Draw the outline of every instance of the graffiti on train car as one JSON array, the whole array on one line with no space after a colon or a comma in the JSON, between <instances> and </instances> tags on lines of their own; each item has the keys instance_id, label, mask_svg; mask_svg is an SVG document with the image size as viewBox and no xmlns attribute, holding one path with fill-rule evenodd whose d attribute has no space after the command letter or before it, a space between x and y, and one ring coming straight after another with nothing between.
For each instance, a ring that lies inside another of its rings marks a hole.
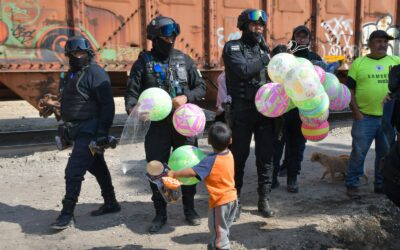
<instances>
[{"instance_id":1,"label":"graffiti on train car","mask_svg":"<svg viewBox=\"0 0 400 250\"><path fill-rule=\"evenodd\" d=\"M138 55L138 48L120 44L106 47L109 43L121 30L137 11L126 20L120 20L117 14L114 13L115 19L121 23L117 30L110 35L108 41L104 43L102 47L99 46L98 42L87 28L80 23L73 27L68 27L65 20L49 21L39 21L47 14L41 13L39 0L17 0L9 1L5 0L0 2L0 62L8 61L10 62L21 59L36 62L54 62L65 63L65 58L63 54L65 42L71 34L84 36L89 39L95 49L96 48L102 61L119 61L130 60ZM111 12L107 10L92 6L85 6L86 10L90 9L92 13ZM98 23L97 27L101 27L102 20L96 20Z\"/></svg>"},{"instance_id":2,"label":"graffiti on train car","mask_svg":"<svg viewBox=\"0 0 400 250\"><path fill-rule=\"evenodd\" d=\"M321 43L322 55L325 56L345 56L346 59L345 66L346 67L350 66L347 63L352 61L353 57L358 54L357 47L352 42L352 38L354 34L353 27L353 20L341 16L332 18L326 21L321 22L321 25L325 31L324 35L326 39L327 43Z\"/></svg>"},{"instance_id":3,"label":"graffiti on train car","mask_svg":"<svg viewBox=\"0 0 400 250\"><path fill-rule=\"evenodd\" d=\"M361 54L364 55L369 53L369 50L367 46L367 40L370 34L374 31L379 29L380 30L384 30L390 35L396 38L400 37L399 36L399 27L398 27L394 24L394 20L392 15L388 14L379 18L374 22L372 22L364 23L362 27L362 47ZM389 41L388 54L393 55L399 55L399 44L398 40L391 40L393 41Z\"/></svg>"},{"instance_id":4,"label":"graffiti on train car","mask_svg":"<svg viewBox=\"0 0 400 250\"><path fill-rule=\"evenodd\" d=\"M232 32L228 34L227 35L227 39L225 39L224 30L224 28L222 27L218 27L216 31L217 37L218 47L223 48L225 43L226 42L232 40L238 39L241 37L241 33L240 31Z\"/></svg>"},{"instance_id":5,"label":"graffiti on train car","mask_svg":"<svg viewBox=\"0 0 400 250\"><path fill-rule=\"evenodd\" d=\"M353 20L344 18L343 16L333 18L323 22L321 24L325 31L324 35L327 41L326 43L321 43L322 55L325 56L338 56L342 55L346 57L345 64L345 68L349 67L355 56L364 55L369 53L367 42L369 35L376 30L384 30L389 34L397 38L399 37L399 28L395 26L393 16L389 14L377 18L375 22L369 22L362 24L361 35L362 33L361 43L360 47L355 44L352 39L354 35L353 26ZM399 44L398 40L389 41L388 55L399 55Z\"/></svg>"}]
</instances>

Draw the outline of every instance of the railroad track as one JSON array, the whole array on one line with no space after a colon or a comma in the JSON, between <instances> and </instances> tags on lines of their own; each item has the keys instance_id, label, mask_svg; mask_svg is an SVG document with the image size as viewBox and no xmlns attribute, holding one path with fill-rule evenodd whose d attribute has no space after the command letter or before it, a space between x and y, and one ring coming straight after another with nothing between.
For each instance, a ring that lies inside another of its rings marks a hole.
<instances>
[{"instance_id":1,"label":"railroad track","mask_svg":"<svg viewBox=\"0 0 400 250\"><path fill-rule=\"evenodd\" d=\"M57 134L57 129L48 129L46 130L34 130L20 131L0 132L0 157L20 155L26 155L42 151L56 150L54 138ZM351 121L351 112L335 112L330 114L329 120L331 129L339 127L348 126ZM110 131L110 135L114 136L119 139L123 129L123 125L114 125ZM213 122L209 121L208 120L206 128Z\"/></svg>"}]
</instances>

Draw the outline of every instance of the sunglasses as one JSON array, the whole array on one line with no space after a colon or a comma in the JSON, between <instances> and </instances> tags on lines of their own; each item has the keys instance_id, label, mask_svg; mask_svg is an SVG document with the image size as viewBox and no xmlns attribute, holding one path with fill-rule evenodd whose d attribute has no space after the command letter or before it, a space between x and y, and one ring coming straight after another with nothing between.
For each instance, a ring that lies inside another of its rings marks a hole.
<instances>
[{"instance_id":1,"label":"sunglasses","mask_svg":"<svg viewBox=\"0 0 400 250\"><path fill-rule=\"evenodd\" d=\"M265 24L267 20L267 13L266 15L265 11L261 10L254 10L248 13L248 17L250 21L254 21L255 22L260 20L260 17L261 19Z\"/></svg>"},{"instance_id":2,"label":"sunglasses","mask_svg":"<svg viewBox=\"0 0 400 250\"><path fill-rule=\"evenodd\" d=\"M172 24L168 24L161 27L160 30L162 36L169 37L173 35L177 36L178 35L180 34L180 28L179 24L175 23L170 23Z\"/></svg>"}]
</instances>

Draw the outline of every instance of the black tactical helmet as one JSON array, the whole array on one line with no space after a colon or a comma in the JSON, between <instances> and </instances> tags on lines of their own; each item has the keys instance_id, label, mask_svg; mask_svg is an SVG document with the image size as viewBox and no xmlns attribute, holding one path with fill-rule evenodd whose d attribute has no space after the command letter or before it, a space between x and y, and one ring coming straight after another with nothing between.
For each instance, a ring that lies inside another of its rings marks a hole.
<instances>
[{"instance_id":1,"label":"black tactical helmet","mask_svg":"<svg viewBox=\"0 0 400 250\"><path fill-rule=\"evenodd\" d=\"M81 36L73 36L68 39L65 45L65 55L68 56L73 52L79 51L83 51L88 53L91 57L92 56L94 55L94 51L89 41L85 38Z\"/></svg>"},{"instance_id":2,"label":"black tactical helmet","mask_svg":"<svg viewBox=\"0 0 400 250\"><path fill-rule=\"evenodd\" d=\"M180 33L180 28L179 24L175 22L172 18L162 16L158 16L152 20L147 26L147 39L152 40L153 40L157 37L161 36L165 36L168 37L173 35L178 36Z\"/></svg>"},{"instance_id":3,"label":"black tactical helmet","mask_svg":"<svg viewBox=\"0 0 400 250\"><path fill-rule=\"evenodd\" d=\"M266 23L267 19L267 15L265 12L265 11L258 9L245 9L238 17L237 28L238 28L243 31L244 29L245 24L247 24L251 22L261 22L264 26Z\"/></svg>"}]
</instances>

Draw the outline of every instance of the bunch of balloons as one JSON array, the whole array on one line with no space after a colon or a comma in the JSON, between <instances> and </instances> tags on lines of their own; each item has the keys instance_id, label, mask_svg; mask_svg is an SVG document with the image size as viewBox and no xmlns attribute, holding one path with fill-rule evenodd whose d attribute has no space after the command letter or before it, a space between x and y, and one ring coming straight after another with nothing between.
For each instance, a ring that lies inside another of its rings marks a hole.
<instances>
[{"instance_id":1,"label":"bunch of balloons","mask_svg":"<svg viewBox=\"0 0 400 250\"><path fill-rule=\"evenodd\" d=\"M323 139L327 136L329 129L328 119L329 115L329 109L336 111L343 110L349 105L350 99L350 92L346 86L340 83L335 75L327 72L320 67L303 58L297 58L291 54L287 53L281 53L274 56L271 60L268 66L268 73L273 82L263 85L258 91L256 95L255 102L257 108L260 113L269 117L276 117L281 115L295 107L299 107L300 118L303 122L302 131L306 139L314 141L318 141Z\"/></svg>"}]
</instances>

